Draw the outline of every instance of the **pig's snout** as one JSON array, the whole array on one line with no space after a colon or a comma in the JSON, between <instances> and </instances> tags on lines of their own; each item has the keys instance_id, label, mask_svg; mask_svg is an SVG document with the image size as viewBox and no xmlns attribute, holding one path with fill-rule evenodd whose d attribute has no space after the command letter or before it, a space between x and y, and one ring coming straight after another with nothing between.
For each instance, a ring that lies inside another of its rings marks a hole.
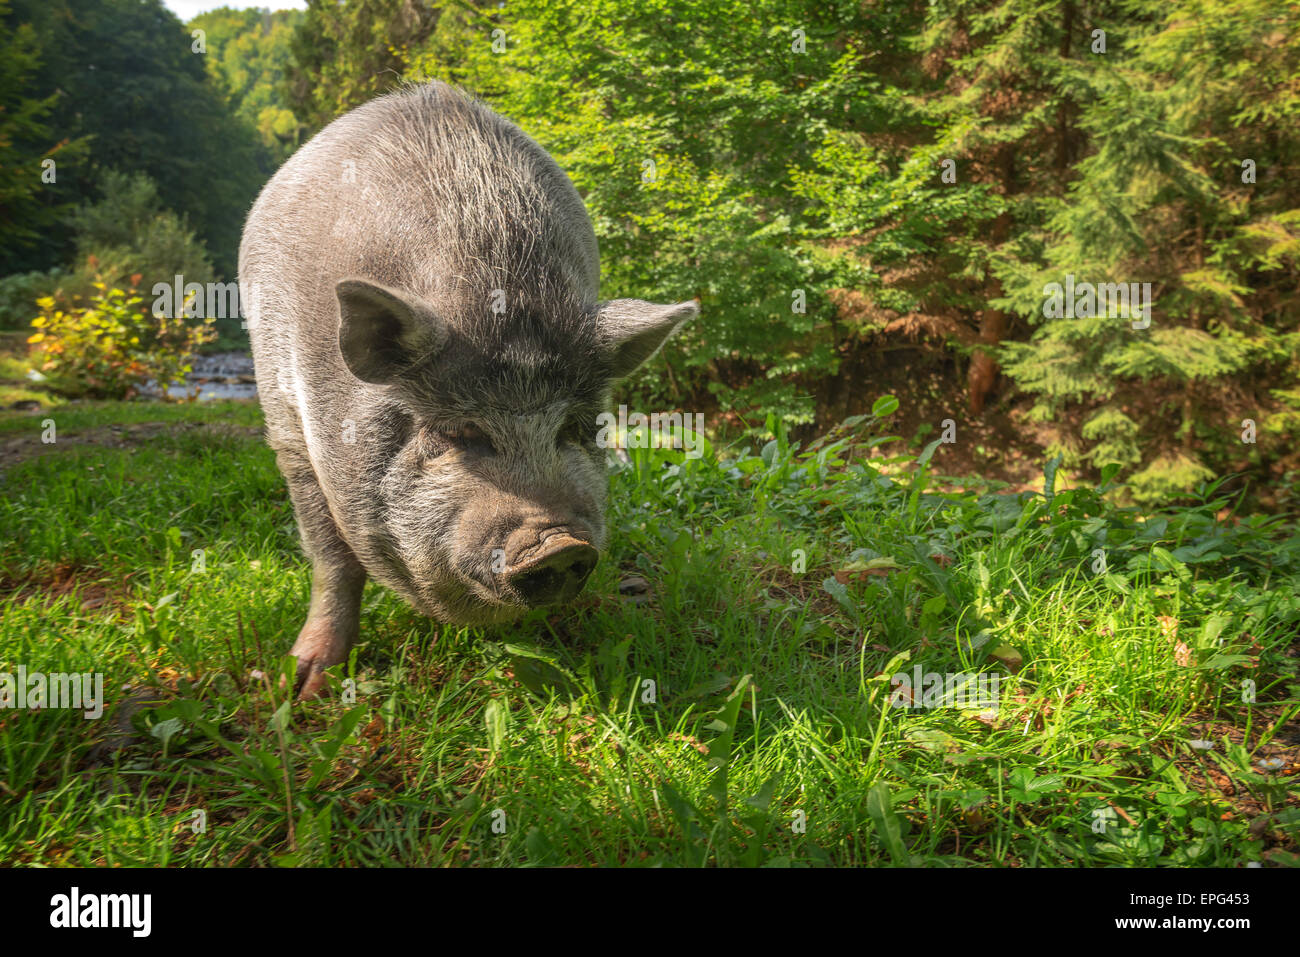
<instances>
[{"instance_id":1,"label":"pig's snout","mask_svg":"<svg viewBox=\"0 0 1300 957\"><path fill-rule=\"evenodd\" d=\"M509 569L505 576L505 584L531 607L568 601L580 592L595 566L598 558L598 551L589 544L566 534L560 534L547 539L541 552L524 564Z\"/></svg>"}]
</instances>

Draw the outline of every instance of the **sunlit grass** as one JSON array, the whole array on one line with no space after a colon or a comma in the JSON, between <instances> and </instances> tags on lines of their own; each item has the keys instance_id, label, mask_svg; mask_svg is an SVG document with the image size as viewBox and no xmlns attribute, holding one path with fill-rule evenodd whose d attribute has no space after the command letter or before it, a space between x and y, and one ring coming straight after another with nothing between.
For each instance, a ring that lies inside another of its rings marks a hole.
<instances>
[{"instance_id":1,"label":"sunlit grass","mask_svg":"<svg viewBox=\"0 0 1300 957\"><path fill-rule=\"evenodd\" d=\"M1261 519L1221 524L1213 488L1201 504L1151 517L1113 506L1093 488L1019 495L933 494L928 467L942 470L942 446L897 461L865 465L864 432L846 432L806 452L781 441L690 461L674 450L637 450L611 480L611 550L577 603L497 630L443 628L370 584L349 687L322 703L287 704L276 679L307 607L309 578L283 482L256 431L255 405L101 404L71 406L57 414L60 443L4 472L0 519L4 583L0 670L103 672L107 708L102 721L63 711L0 711L0 861L48 864L626 864L1231 865L1296 862L1295 744L1284 729L1298 708L1294 641L1300 619L1300 542L1293 524ZM892 674L996 674L1000 697L993 708L890 707ZM112 446L79 440L111 425L141 426ZM0 432L36 435L39 418L9 416ZM649 583L647 595L622 596L618 584L633 574Z\"/></svg>"}]
</instances>

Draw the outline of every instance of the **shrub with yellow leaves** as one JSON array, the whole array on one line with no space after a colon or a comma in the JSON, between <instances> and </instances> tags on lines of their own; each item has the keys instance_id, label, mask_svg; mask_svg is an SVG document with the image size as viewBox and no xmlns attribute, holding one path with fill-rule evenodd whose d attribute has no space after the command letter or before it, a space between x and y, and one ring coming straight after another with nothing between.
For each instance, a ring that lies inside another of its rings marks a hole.
<instances>
[{"instance_id":1,"label":"shrub with yellow leaves","mask_svg":"<svg viewBox=\"0 0 1300 957\"><path fill-rule=\"evenodd\" d=\"M202 345L216 338L211 319L191 320L155 315L137 292L138 274L127 289L110 288L100 280L92 284L95 291L84 301L75 296L69 305L49 296L36 300L42 312L30 323L36 331L26 339L36 350L32 365L45 375L51 389L72 397L131 399L150 380L163 389L182 380L190 368L190 357Z\"/></svg>"}]
</instances>

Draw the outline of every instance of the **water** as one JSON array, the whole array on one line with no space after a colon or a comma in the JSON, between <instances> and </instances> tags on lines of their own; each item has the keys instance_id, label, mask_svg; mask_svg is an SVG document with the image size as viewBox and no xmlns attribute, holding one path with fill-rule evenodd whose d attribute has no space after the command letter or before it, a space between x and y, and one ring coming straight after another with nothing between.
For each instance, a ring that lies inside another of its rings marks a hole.
<instances>
[{"instance_id":1,"label":"water","mask_svg":"<svg viewBox=\"0 0 1300 957\"><path fill-rule=\"evenodd\" d=\"M251 399L257 397L257 391L252 357L248 353L229 352L195 356L191 362L192 368L184 383L171 386L166 392L169 397L179 399L187 398L197 390L199 402L217 399ZM156 383L152 382L143 387L144 394L157 396L162 394Z\"/></svg>"}]
</instances>

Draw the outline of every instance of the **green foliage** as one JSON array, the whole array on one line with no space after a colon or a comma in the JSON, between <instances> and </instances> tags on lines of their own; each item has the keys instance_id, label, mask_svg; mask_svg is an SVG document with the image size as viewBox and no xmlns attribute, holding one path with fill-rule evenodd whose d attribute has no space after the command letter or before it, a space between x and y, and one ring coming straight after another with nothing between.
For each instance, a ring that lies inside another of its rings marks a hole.
<instances>
[{"instance_id":1,"label":"green foliage","mask_svg":"<svg viewBox=\"0 0 1300 957\"><path fill-rule=\"evenodd\" d=\"M1258 463L1258 455L1241 441L1241 420L1256 419L1272 460L1287 455L1297 433L1294 388L1300 381L1300 317L1293 280L1300 246L1295 77L1300 71L1300 13L1294 5L1263 0L1189 1L1175 4L1138 3L1126 11L1127 29L1113 29L1105 56L1080 55L1073 66L1075 135L1086 136L1090 152L1074 164L1066 190L1040 205L1044 220L1030 258L1000 257L995 266L1007 289L1001 304L1022 316L1033 330L1030 340L1005 346L1007 372L1035 398L1034 418L1050 423L1062 444L1078 449L1072 459L1133 465L1132 492L1141 501L1161 501L1186 492L1213 472ZM1069 273L1092 282L1151 282L1155 293L1149 330L1135 330L1127 319L1044 318L1041 287ZM1071 408L1089 414L1081 431Z\"/></svg>"},{"instance_id":2,"label":"green foliage","mask_svg":"<svg viewBox=\"0 0 1300 957\"><path fill-rule=\"evenodd\" d=\"M440 7L412 3L407 0L352 0L346 4L327 0L308 0L307 10L295 29L291 44L293 58L284 87L289 105L298 120L315 132L339 114L393 88L399 82L407 63L410 46L426 38L441 14Z\"/></svg>"},{"instance_id":3,"label":"green foliage","mask_svg":"<svg viewBox=\"0 0 1300 957\"><path fill-rule=\"evenodd\" d=\"M207 51L205 61L210 75L223 91L234 114L246 126L255 130L274 166L284 161L301 143L305 129L284 101L282 88L291 62L291 41L296 27L303 21L304 13L295 10L239 9L223 7L194 17L187 27L205 30Z\"/></svg>"},{"instance_id":4,"label":"green foliage","mask_svg":"<svg viewBox=\"0 0 1300 957\"><path fill-rule=\"evenodd\" d=\"M550 149L584 195L601 244L605 294L672 300L695 297L702 301L701 319L684 329L629 386L650 400L719 405L761 429L769 411L786 423L810 423L817 413L816 385L837 371L837 316L827 290L861 271L826 259L812 243L803 201L790 190L789 169L810 156L828 123L838 122L848 102L854 118L864 115L852 95L860 89L848 66L855 55L824 42L835 28L866 31L873 18L856 4L744 4L716 2L686 6L602 0L578 5L523 0L444 29L413 59L407 75L457 78L481 93ZM792 53L789 25L817 24L806 55ZM764 29L736 29L738 24L772 24Z\"/></svg>"},{"instance_id":5,"label":"green foliage","mask_svg":"<svg viewBox=\"0 0 1300 957\"><path fill-rule=\"evenodd\" d=\"M84 159L86 142L61 135L49 118L59 95L33 96L30 87L40 68L41 53L38 35L32 24L20 22L10 9L10 0L0 0L0 237L0 275L30 268L41 260L45 232L57 226L70 201L57 195L58 164L63 164L66 178L68 164Z\"/></svg>"},{"instance_id":6,"label":"green foliage","mask_svg":"<svg viewBox=\"0 0 1300 957\"><path fill-rule=\"evenodd\" d=\"M1113 466L1098 486L1067 486L1049 466L1042 492L993 493L936 488L948 445L907 456L863 418L803 447L782 430L763 448L716 448L695 459L676 448L636 448L611 477L610 548L583 596L561 614L541 610L505 628L451 628L418 616L389 591L367 588L360 644L325 700L292 704L278 678L295 668L283 654L305 613L311 575L295 539L291 503L253 404L80 403L58 411L59 442L0 474L0 578L0 659L47 673L100 670L110 690L103 722L51 707L0 726L8 800L0 802L0 857L20 865L153 866L918 866L1010 867L1295 865L1298 824L1285 735L1300 709L1294 637L1300 625L1300 542L1293 523L1237 514L1218 486L1198 488L1193 504L1148 514L1114 504ZM998 679L991 707L896 699L896 675L922 671ZM0 434L32 434L31 416L0 413ZM630 574L647 586L636 604L619 592ZM191 827L194 809L206 811L206 831ZM80 441L112 428L115 442Z\"/></svg>"},{"instance_id":7,"label":"green foliage","mask_svg":"<svg viewBox=\"0 0 1300 957\"><path fill-rule=\"evenodd\" d=\"M1287 0L964 0L871 4L847 0L710 0L685 6L660 0L512 0L499 4L414 4L404 0L312 0L303 14L222 8L182 27L154 1L104 0L73 18L69 0L11 0L0 81L0 217L16 209L0 253L15 271L66 266L72 250L125 277L197 251L184 230L192 226L219 272L232 275L237 231L257 185L298 143L342 112L403 82L436 76L468 87L521 125L555 155L583 193L602 246L604 295L701 300L701 315L624 387L637 404L716 411L732 427L766 433L768 419L806 434L867 407L864 385L902 359L918 393L967 408L968 418L1012 416L1070 470L1122 465L1133 497L1151 503L1191 491L1201 476L1236 471L1273 483L1300 464L1300 311L1293 279L1300 254L1300 135L1294 122L1300 66L1300 9ZM155 221L156 238L76 239L67 208L119 202L113 168L145 174L157 185L157 201L180 218ZM1045 311L1045 286L1072 276L1085 283L1150 283L1154 306L1148 329L1121 315L1068 318ZM37 189L29 172L53 149L66 158L57 184ZM207 53L192 53L188 28L205 30ZM72 162L82 138L94 142L86 163ZM1247 419L1256 424L1257 442L1241 441Z\"/></svg>"},{"instance_id":8,"label":"green foliage","mask_svg":"<svg viewBox=\"0 0 1300 957\"><path fill-rule=\"evenodd\" d=\"M172 283L176 275L186 276L188 281L208 282L215 274L206 249L182 217L162 206L156 185L143 173L127 174L108 169L103 179L103 198L73 211L66 219L75 226L75 258L72 268L14 274L0 279L0 328L24 328L38 311L37 300L48 295L65 304L92 295L97 281L117 286L132 285L151 290L156 282Z\"/></svg>"},{"instance_id":9,"label":"green foliage","mask_svg":"<svg viewBox=\"0 0 1300 957\"><path fill-rule=\"evenodd\" d=\"M552 150L584 194L601 238L607 294L701 298L702 314L633 384L649 402L698 403L708 398L754 425L772 410L785 422L825 421L883 345L905 333L955 352L968 376L947 382L978 415L1002 365L1015 387L1034 398L1028 414L1072 468L1120 462L1134 475L1132 494L1147 501L1191 489L1205 470L1257 469L1292 457L1299 418L1300 324L1292 275L1300 247L1294 78L1300 71L1300 13L1282 0L1027 3L1022 0L957 0L940 4L653 4L520 1L482 8L435 32L409 61L408 77L444 76L475 88ZM1051 319L1044 316L1044 286L1069 274L1083 282L1151 282L1155 301L1151 328L1137 331L1125 318ZM1239 422L1258 419L1262 443L1243 447ZM790 309L797 289L807 292L806 314ZM1245 158L1256 163L1257 181L1242 182Z\"/></svg>"},{"instance_id":10,"label":"green foliage","mask_svg":"<svg viewBox=\"0 0 1300 957\"><path fill-rule=\"evenodd\" d=\"M84 205L100 198L103 174L112 169L144 173L156 183L163 205L188 218L211 252L217 269L233 276L244 215L272 167L261 162L257 133L230 113L222 91L207 77L202 53L194 52L195 38L159 0L97 0L92 4L69 0L11 0L16 20L31 26L39 48L40 66L30 77L29 94L38 99L54 97L46 124L61 137L90 139L84 162L61 164L57 186L41 190L44 203ZM27 269L63 265L73 241L70 223L47 231L42 259L23 265ZM40 165L34 156L23 165L35 175Z\"/></svg>"},{"instance_id":11,"label":"green foliage","mask_svg":"<svg viewBox=\"0 0 1300 957\"><path fill-rule=\"evenodd\" d=\"M47 272L35 271L14 274L0 278L0 329L26 329L39 310L37 300L55 292L70 279L70 273L62 269L57 268Z\"/></svg>"},{"instance_id":12,"label":"green foliage","mask_svg":"<svg viewBox=\"0 0 1300 957\"><path fill-rule=\"evenodd\" d=\"M153 314L133 285L126 290L95 282L93 295L84 303L62 308L51 296L38 301L42 313L30 322L36 330L26 341L35 347L34 365L47 379L51 388L65 395L99 398L129 398L150 379L162 387L181 382L189 368L189 355L213 337L208 322L188 325L183 316L173 319Z\"/></svg>"},{"instance_id":13,"label":"green foliage","mask_svg":"<svg viewBox=\"0 0 1300 957\"><path fill-rule=\"evenodd\" d=\"M109 169L103 178L103 198L78 210L72 219L76 229L78 275L85 277L101 276L107 283L122 284L132 275L139 274L137 284L150 289L157 282L171 283L178 273L191 281L208 282L215 274L203 243L195 235L184 218L162 206L156 185L143 173L126 174Z\"/></svg>"}]
</instances>

